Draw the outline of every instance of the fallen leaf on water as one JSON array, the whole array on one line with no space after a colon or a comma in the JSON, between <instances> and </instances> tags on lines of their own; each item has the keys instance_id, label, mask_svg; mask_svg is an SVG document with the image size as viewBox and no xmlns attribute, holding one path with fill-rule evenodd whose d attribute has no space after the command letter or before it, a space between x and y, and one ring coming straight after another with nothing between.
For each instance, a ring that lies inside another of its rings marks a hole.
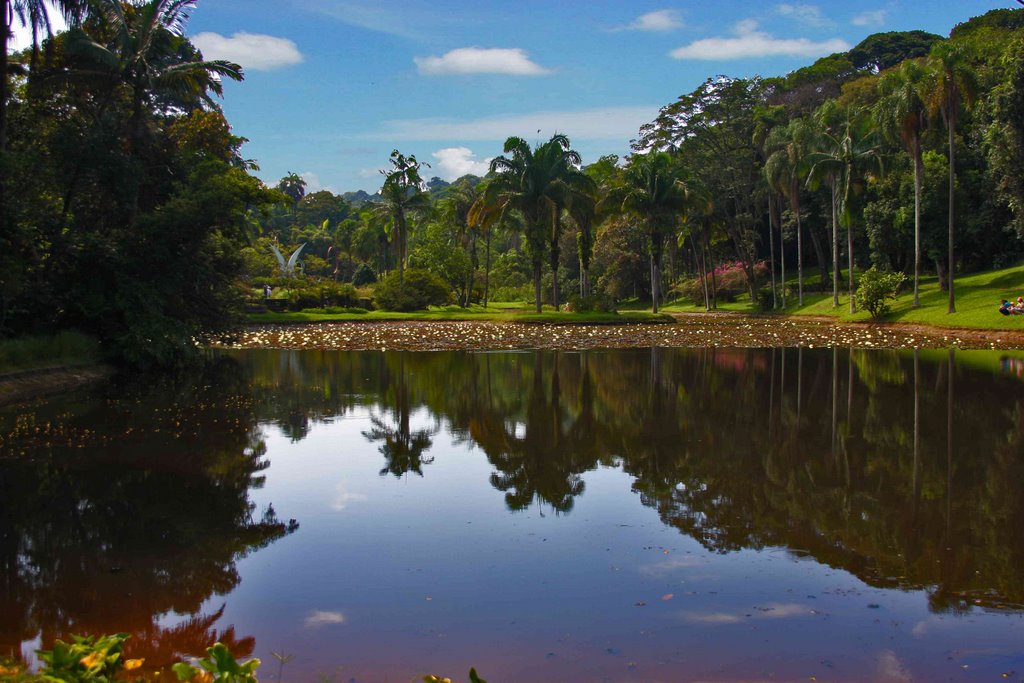
<instances>
[{"instance_id":1,"label":"fallen leaf on water","mask_svg":"<svg viewBox=\"0 0 1024 683\"><path fill-rule=\"evenodd\" d=\"M670 600L674 597L674 593L670 593L663 595L661 598L662 601L666 601Z\"/></svg>"}]
</instances>

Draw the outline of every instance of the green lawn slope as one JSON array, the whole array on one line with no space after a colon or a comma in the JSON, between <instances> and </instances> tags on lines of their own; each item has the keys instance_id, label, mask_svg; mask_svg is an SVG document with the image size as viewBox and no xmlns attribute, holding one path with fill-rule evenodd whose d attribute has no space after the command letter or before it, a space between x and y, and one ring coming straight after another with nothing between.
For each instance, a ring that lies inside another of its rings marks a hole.
<instances>
[{"instance_id":1,"label":"green lawn slope","mask_svg":"<svg viewBox=\"0 0 1024 683\"><path fill-rule=\"evenodd\" d=\"M895 301L891 301L891 311L881 320L946 328L1006 330L1024 330L1024 316L1002 316L997 310L1002 299L1014 300L1019 296L1024 296L1024 265L1018 265L1010 268L983 272L958 277L955 282L955 295L956 313L948 314L948 293L939 290L937 278L933 276L920 279L920 308L913 308L912 282L908 281ZM866 322L872 319L864 310L852 315L849 312L849 299L844 288L840 293L840 304L838 308L833 306L831 293L805 292L805 305L801 307L796 304L796 279L787 277L787 305L784 314L830 316L843 321ZM757 311L746 295L734 302L718 304L719 310L753 313ZM682 302L674 302L662 307L663 311L690 312L703 311L704 307ZM812 285L817 284L817 278L806 278L805 283Z\"/></svg>"}]
</instances>

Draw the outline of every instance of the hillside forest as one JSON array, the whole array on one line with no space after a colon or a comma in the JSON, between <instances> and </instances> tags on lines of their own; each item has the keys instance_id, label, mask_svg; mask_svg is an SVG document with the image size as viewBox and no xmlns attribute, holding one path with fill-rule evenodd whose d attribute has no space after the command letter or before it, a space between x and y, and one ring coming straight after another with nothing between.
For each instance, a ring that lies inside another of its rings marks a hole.
<instances>
[{"instance_id":1,"label":"hillside forest","mask_svg":"<svg viewBox=\"0 0 1024 683\"><path fill-rule=\"evenodd\" d=\"M56 1L72 28L50 37L38 2L6 2L1 35L8 36L8 18L37 27L38 45L4 58L0 134L0 336L16 337L74 328L98 337L117 358L135 366L173 365L231 330L266 294L295 310L318 307L412 309L433 305L472 306L511 301L576 310L611 309L624 299L646 300L652 309L678 298L708 309L743 295L767 310L800 304L807 294L851 292L867 269L905 273L916 298L918 278L936 275L954 312L957 275L1016 264L1024 249L1024 10L994 10L952 28L948 37L917 31L872 34L848 52L828 56L784 76L743 79L717 74L663 107L655 120L643 125L624 156L581 159L567 130L536 143L510 136L485 177L466 176L447 183L407 149L391 153L376 194L312 191L292 172L272 187L261 181L218 104L224 79L243 80L239 64L205 59L183 34L194 2Z\"/></svg>"}]
</instances>

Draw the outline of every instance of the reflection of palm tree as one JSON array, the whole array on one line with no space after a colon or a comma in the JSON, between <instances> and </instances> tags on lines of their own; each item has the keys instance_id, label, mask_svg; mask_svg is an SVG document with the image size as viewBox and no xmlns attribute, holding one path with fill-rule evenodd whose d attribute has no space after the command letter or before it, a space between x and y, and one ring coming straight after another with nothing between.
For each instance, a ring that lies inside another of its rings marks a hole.
<instances>
[{"instance_id":1,"label":"reflection of palm tree","mask_svg":"<svg viewBox=\"0 0 1024 683\"><path fill-rule=\"evenodd\" d=\"M371 417L373 428L362 435L370 441L384 441L378 450L386 457L386 466L380 470L381 476L390 473L399 478L411 471L423 477L422 466L433 462L433 457L423 457L432 444L430 431L425 429L410 433L408 412L400 413L396 428L388 427L383 420L375 416Z\"/></svg>"},{"instance_id":2,"label":"reflection of palm tree","mask_svg":"<svg viewBox=\"0 0 1024 683\"><path fill-rule=\"evenodd\" d=\"M537 351L534 356L533 381L526 415L526 431L522 438L510 435L505 439L506 447L488 458L499 471L491 475L490 482L497 489L506 492L505 502L511 510L524 510L535 500L546 502L557 512L569 512L574 504L574 498L582 493L585 486L579 473L591 467L590 463L575 463L573 458L576 449L562 428L564 414L560 404L560 389L557 352L552 374L550 403L545 392L541 352Z\"/></svg>"},{"instance_id":3,"label":"reflection of palm tree","mask_svg":"<svg viewBox=\"0 0 1024 683\"><path fill-rule=\"evenodd\" d=\"M386 466L379 472L383 476L389 472L399 478L411 471L423 477L422 466L433 462L433 457L424 457L424 453L432 446L431 436L435 433L427 429L423 429L412 432L410 426L411 403L408 386L405 381L405 353L399 353L399 377L395 392L395 406L392 412L395 418L395 427L390 427L380 417L371 416L372 429L361 434L370 441L384 441L378 450L386 458Z\"/></svg>"}]
</instances>

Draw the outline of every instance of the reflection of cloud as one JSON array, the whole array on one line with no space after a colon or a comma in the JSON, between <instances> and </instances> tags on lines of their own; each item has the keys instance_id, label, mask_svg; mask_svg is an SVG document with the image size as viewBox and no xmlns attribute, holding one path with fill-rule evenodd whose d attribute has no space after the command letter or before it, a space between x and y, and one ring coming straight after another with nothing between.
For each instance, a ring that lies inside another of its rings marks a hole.
<instances>
[{"instance_id":1,"label":"reflection of cloud","mask_svg":"<svg viewBox=\"0 0 1024 683\"><path fill-rule=\"evenodd\" d=\"M771 603L766 605L755 607L740 614L735 614L723 612L683 612L679 614L685 621L710 624L730 624L752 619L775 619L805 616L810 616L811 610L806 606L794 603Z\"/></svg>"},{"instance_id":2,"label":"reflection of cloud","mask_svg":"<svg viewBox=\"0 0 1024 683\"><path fill-rule=\"evenodd\" d=\"M715 37L702 39L672 51L670 55L677 59L713 60L738 59L772 56L785 56L818 57L851 49L843 39L836 38L816 43L806 38L784 39L778 38L757 29L757 21L747 19L737 23L734 29L736 37Z\"/></svg>"},{"instance_id":3,"label":"reflection of cloud","mask_svg":"<svg viewBox=\"0 0 1024 683\"><path fill-rule=\"evenodd\" d=\"M318 611L313 612L305 619L304 624L306 628L317 628L328 625L345 623L345 617L341 612L333 611Z\"/></svg>"},{"instance_id":4,"label":"reflection of cloud","mask_svg":"<svg viewBox=\"0 0 1024 683\"><path fill-rule=\"evenodd\" d=\"M704 565L706 563L695 557L679 557L640 567L639 572L644 575L656 577L671 573L677 570L691 568Z\"/></svg>"},{"instance_id":5,"label":"reflection of cloud","mask_svg":"<svg viewBox=\"0 0 1024 683\"><path fill-rule=\"evenodd\" d=\"M347 484L345 480L341 480L336 486L335 495L330 505L331 509L338 511L342 511L351 503L365 502L368 499L366 495L347 491Z\"/></svg>"},{"instance_id":6,"label":"reflection of cloud","mask_svg":"<svg viewBox=\"0 0 1024 683\"><path fill-rule=\"evenodd\" d=\"M878 655L877 662L877 678L875 679L881 683L908 683L914 679L892 650L884 650Z\"/></svg>"}]
</instances>

